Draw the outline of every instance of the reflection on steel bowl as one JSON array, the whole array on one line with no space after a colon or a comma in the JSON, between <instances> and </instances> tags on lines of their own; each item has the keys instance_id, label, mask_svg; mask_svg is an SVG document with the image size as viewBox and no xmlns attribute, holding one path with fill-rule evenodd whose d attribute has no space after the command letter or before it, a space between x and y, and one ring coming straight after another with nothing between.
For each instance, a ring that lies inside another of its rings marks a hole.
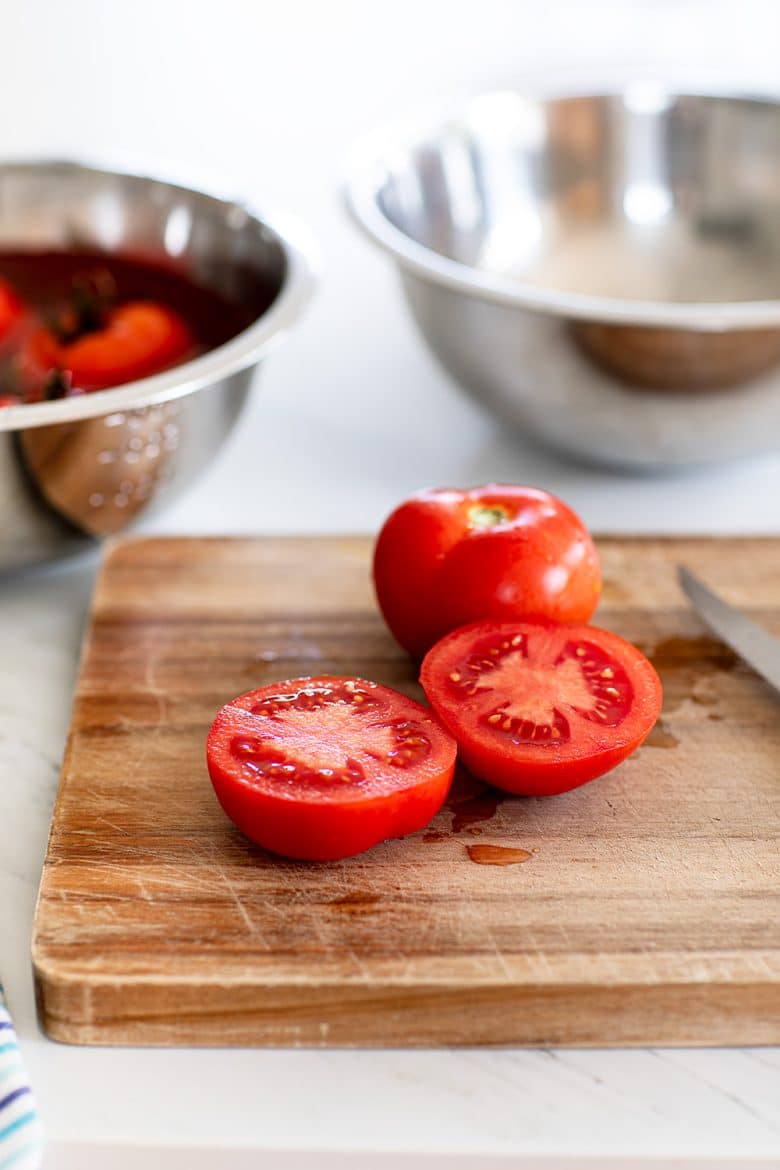
<instances>
[{"instance_id":1,"label":"reflection on steel bowl","mask_svg":"<svg viewBox=\"0 0 780 1170\"><path fill-rule=\"evenodd\" d=\"M94 540L123 530L133 519L175 496L204 470L232 429L245 402L256 366L299 318L313 291L312 249L299 227L258 217L242 205L159 179L60 162L0 163L0 249L33 252L80 251L128 254L174 265L199 285L242 307L244 314L232 336L190 360L128 384L71 397L5 407L0 414L0 571L22 567L70 553Z\"/></svg>"},{"instance_id":2,"label":"reflection on steel bowl","mask_svg":"<svg viewBox=\"0 0 780 1170\"><path fill-rule=\"evenodd\" d=\"M351 211L364 230L397 261L412 313L435 355L463 386L496 413L569 454L589 460L645 469L670 469L780 448L780 104L772 100L679 94L657 84L642 83L612 95L534 99L509 91L476 98L451 117L373 137L358 155L348 193Z\"/></svg>"}]
</instances>

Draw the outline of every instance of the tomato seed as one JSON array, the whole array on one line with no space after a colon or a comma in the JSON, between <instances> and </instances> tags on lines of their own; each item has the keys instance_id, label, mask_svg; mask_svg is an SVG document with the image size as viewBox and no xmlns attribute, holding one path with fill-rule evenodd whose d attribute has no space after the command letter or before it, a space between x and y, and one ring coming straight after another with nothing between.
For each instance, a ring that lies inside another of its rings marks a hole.
<instances>
[{"instance_id":1,"label":"tomato seed","mask_svg":"<svg viewBox=\"0 0 780 1170\"><path fill-rule=\"evenodd\" d=\"M235 755L251 755L255 754L257 747L256 742L234 739L231 745L231 748Z\"/></svg>"}]
</instances>

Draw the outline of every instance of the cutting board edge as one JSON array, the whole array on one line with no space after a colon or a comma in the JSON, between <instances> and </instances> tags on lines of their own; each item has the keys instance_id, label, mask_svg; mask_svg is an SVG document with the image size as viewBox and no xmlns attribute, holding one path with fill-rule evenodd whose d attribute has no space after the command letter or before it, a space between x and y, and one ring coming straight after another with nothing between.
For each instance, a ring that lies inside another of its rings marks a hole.
<instances>
[{"instance_id":1,"label":"cutting board edge","mask_svg":"<svg viewBox=\"0 0 780 1170\"><path fill-rule=\"evenodd\" d=\"M74 1045L320 1047L428 1047L432 1046L553 1047L780 1045L780 983L729 984L721 983L592 986L464 985L450 987L388 984L283 987L261 984L242 988L241 1005L229 1012L224 1009L224 986L159 984L155 1013L135 1009L133 991L148 992L149 988L104 979L100 984L57 986L36 970L36 996L41 1027L52 1040ZM641 1025L632 1022L632 1009L642 1003Z\"/></svg>"},{"instance_id":2,"label":"cutting board edge","mask_svg":"<svg viewBox=\"0 0 780 1170\"><path fill-rule=\"evenodd\" d=\"M780 949L744 952L712 952L705 957L674 951L640 953L613 951L602 957L598 952L570 952L561 959L557 972L545 956L533 971L535 955L503 952L500 970L475 972L470 957L447 956L447 974L425 969L426 955L417 956L413 976L407 971L396 975L375 958L372 976L377 985L388 989L423 988L433 991L512 988L545 991L575 987L602 987L637 990L667 987L730 986L776 988L780 997ZM50 955L36 928L32 940L31 951L34 976L43 985L61 988L86 984L96 988L112 988L119 979L127 986L187 989L193 987L252 989L270 991L279 988L302 987L321 990L345 986L358 989L366 986L365 970L345 972L343 963L326 964L315 956L302 956L297 977L288 964L278 978L258 968L252 969L252 955L223 967L220 975L211 975L192 965L192 957L178 957L164 971L161 961L154 973L128 971L126 965L113 972L104 964L102 973L94 974L91 964ZM189 966L191 974L185 976L179 968Z\"/></svg>"}]
</instances>

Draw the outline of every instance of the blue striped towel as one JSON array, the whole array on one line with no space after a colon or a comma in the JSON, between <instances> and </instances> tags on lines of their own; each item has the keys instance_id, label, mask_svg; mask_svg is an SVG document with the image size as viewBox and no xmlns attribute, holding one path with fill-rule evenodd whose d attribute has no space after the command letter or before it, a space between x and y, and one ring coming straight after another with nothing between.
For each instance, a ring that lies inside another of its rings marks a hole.
<instances>
[{"instance_id":1,"label":"blue striped towel","mask_svg":"<svg viewBox=\"0 0 780 1170\"><path fill-rule=\"evenodd\" d=\"M42 1160L42 1133L39 1118L23 1066L12 1023L5 1007L0 986L0 1170L39 1170Z\"/></svg>"}]
</instances>

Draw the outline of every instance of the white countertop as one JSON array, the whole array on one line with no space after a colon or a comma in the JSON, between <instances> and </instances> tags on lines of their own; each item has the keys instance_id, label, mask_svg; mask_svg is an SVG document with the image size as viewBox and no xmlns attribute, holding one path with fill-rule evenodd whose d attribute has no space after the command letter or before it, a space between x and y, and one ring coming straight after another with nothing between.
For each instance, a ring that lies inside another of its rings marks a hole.
<instances>
[{"instance_id":1,"label":"white countertop","mask_svg":"<svg viewBox=\"0 0 780 1170\"><path fill-rule=\"evenodd\" d=\"M753 79L776 76L776 6L758 5L750 20L728 3L642 2L532 5L481 0L482 41L473 40L473 4L399 0L380 35L358 3L264 5L137 2L129 19L125 6L77 0L48 10L49 32L41 39L30 5L3 14L15 45L0 83L7 104L22 91L24 110L5 129L5 149L109 150L119 132L124 147L205 165L231 176L234 187L295 208L323 240L327 270L315 308L292 340L270 359L237 434L198 486L145 530L182 533L372 531L398 499L422 485L505 479L542 485L567 499L596 531L780 532L780 457L674 479L627 478L568 465L508 434L455 391L421 346L405 314L390 269L345 225L335 192L345 148L352 136L392 109L403 86L404 97L516 79L521 65L602 60L686 62L694 51L706 66L742 66ZM64 739L94 559L0 585L0 969L50 1139L46 1170L129 1170L162 1164L193 1170L257 1166L295 1170L361 1167L488 1168L650 1167L780 1165L780 1050L326 1052L94 1050L53 1045L39 1033L35 1019L28 951L33 908ZM91 63L89 95L66 83L63 46L76 34ZM49 91L24 84L33 56ZM52 125L49 96L56 85L59 117Z\"/></svg>"}]
</instances>

